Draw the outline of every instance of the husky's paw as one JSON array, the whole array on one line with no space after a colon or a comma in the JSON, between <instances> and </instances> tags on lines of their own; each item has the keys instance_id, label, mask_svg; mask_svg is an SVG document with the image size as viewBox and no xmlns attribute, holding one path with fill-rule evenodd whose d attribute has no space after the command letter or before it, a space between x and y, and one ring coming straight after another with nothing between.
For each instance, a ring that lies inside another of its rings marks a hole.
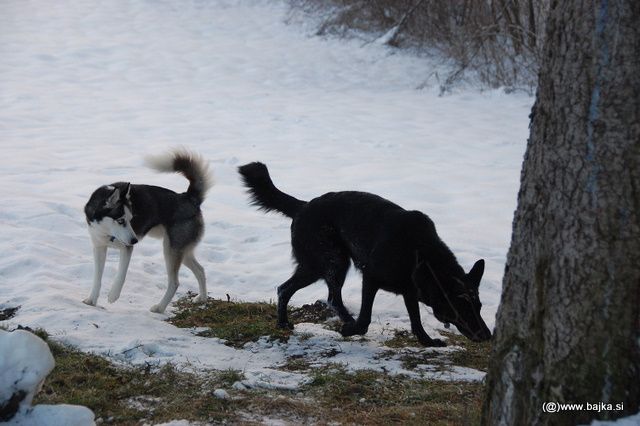
<instances>
[{"instance_id":1,"label":"husky's paw","mask_svg":"<svg viewBox=\"0 0 640 426\"><path fill-rule=\"evenodd\" d=\"M153 305L150 309L151 312L158 313L164 313L165 308L160 305L161 304L155 304L157 305Z\"/></svg>"},{"instance_id":2,"label":"husky's paw","mask_svg":"<svg viewBox=\"0 0 640 426\"><path fill-rule=\"evenodd\" d=\"M111 291L108 295L108 301L109 303L113 303L117 301L119 298L120 294L111 293Z\"/></svg>"},{"instance_id":3,"label":"husky's paw","mask_svg":"<svg viewBox=\"0 0 640 426\"><path fill-rule=\"evenodd\" d=\"M207 295L205 294L199 294L196 298L196 302L201 303L203 303L207 301Z\"/></svg>"},{"instance_id":4,"label":"husky's paw","mask_svg":"<svg viewBox=\"0 0 640 426\"><path fill-rule=\"evenodd\" d=\"M96 302L98 301L95 301L90 298L87 298L82 301L82 302L87 305L92 306L96 306Z\"/></svg>"}]
</instances>

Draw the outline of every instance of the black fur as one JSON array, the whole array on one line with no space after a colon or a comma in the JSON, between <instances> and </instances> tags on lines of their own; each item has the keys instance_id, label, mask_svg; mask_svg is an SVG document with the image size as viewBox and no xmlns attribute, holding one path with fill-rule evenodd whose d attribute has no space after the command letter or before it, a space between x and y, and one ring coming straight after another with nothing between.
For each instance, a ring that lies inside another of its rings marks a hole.
<instances>
[{"instance_id":1,"label":"black fur","mask_svg":"<svg viewBox=\"0 0 640 426\"><path fill-rule=\"evenodd\" d=\"M271 180L265 165L258 162L245 165L239 168L244 184L249 190L251 196L252 204L266 211L279 211L292 218L297 214L297 213L306 203L280 191L276 188Z\"/></svg>"},{"instance_id":2,"label":"black fur","mask_svg":"<svg viewBox=\"0 0 640 426\"><path fill-rule=\"evenodd\" d=\"M293 255L298 264L293 276L278 288L278 326L291 328L286 310L289 300L296 291L322 278L326 281L329 291L328 300L344 322L341 332L344 336L366 333L371 320L371 311L376 292L381 289L402 295L410 317L413 332L421 343L428 346L444 346L444 342L429 337L421 324L418 301L431 306L437 319L445 323L452 323L468 338L478 341L490 339L491 334L481 317L478 287L484 268L484 260L478 260L468 275L464 271L453 254L437 235L433 222L423 212L409 211L383 198L369 193L349 191L327 193L308 202L301 201L282 192L273 185L266 167L263 163L251 163L238 168L254 204L267 211L278 211L292 218L291 232ZM354 320L343 304L341 290L351 261L363 273L362 304L358 319Z\"/></svg>"}]
</instances>

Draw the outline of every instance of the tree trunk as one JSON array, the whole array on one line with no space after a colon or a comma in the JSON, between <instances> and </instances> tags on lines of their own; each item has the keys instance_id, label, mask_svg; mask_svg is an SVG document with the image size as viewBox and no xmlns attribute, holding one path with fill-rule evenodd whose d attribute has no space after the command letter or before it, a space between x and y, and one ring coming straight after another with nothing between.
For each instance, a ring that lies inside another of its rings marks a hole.
<instances>
[{"instance_id":1,"label":"tree trunk","mask_svg":"<svg viewBox=\"0 0 640 426\"><path fill-rule=\"evenodd\" d=\"M531 131L525 156L510 248L507 258L501 303L498 313L482 420L483 425L578 424L597 418L615 418L638 412L640 402L640 0L557 0L552 2L536 101L532 111ZM586 404L582 410L544 413L543 402ZM624 404L624 410L587 411L586 403Z\"/></svg>"},{"instance_id":2,"label":"tree trunk","mask_svg":"<svg viewBox=\"0 0 640 426\"><path fill-rule=\"evenodd\" d=\"M528 40L529 47L532 52L536 52L537 48L536 49L537 41L537 31L535 9L534 4L534 0L528 0L528 20L529 24L527 41Z\"/></svg>"}]
</instances>

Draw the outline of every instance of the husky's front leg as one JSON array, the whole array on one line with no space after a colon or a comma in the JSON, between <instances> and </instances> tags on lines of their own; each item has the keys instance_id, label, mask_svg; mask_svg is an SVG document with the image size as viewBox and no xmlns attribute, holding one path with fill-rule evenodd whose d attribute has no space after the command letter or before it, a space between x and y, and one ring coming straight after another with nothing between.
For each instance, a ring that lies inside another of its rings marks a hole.
<instances>
[{"instance_id":1,"label":"husky's front leg","mask_svg":"<svg viewBox=\"0 0 640 426\"><path fill-rule=\"evenodd\" d=\"M88 305L95 306L100 292L102 276L104 270L107 250L107 246L97 246L93 245L94 263L94 274L93 285L90 296L82 301Z\"/></svg>"},{"instance_id":2,"label":"husky's front leg","mask_svg":"<svg viewBox=\"0 0 640 426\"><path fill-rule=\"evenodd\" d=\"M109 303L113 303L118 300L125 281L128 268L132 254L133 246L125 246L120 249L119 265L117 274L111 287L110 291L108 295L108 299Z\"/></svg>"}]
</instances>

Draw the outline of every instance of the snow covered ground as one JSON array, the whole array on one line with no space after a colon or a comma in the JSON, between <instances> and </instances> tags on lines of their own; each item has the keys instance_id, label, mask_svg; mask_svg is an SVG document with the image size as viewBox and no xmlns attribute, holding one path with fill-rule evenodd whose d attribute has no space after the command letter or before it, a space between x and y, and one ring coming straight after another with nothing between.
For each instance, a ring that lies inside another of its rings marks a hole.
<instances>
[{"instance_id":1,"label":"snow covered ground","mask_svg":"<svg viewBox=\"0 0 640 426\"><path fill-rule=\"evenodd\" d=\"M181 192L188 186L181 176L156 174L142 166L143 157L180 144L198 151L211 161L217 182L203 205L207 232L196 253L207 273L209 296L250 301L275 300L275 288L291 274L288 219L255 211L249 204L236 172L237 166L256 159L267 163L277 186L299 198L309 199L332 190L362 190L377 193L409 209L422 210L433 219L440 234L467 271L478 258L486 259L486 272L480 289L484 318L493 329L507 251L532 98L498 91L457 93L440 98L436 87L418 90L436 66L432 61L378 45L313 37L301 26L284 24L288 10L283 3L260 1L85 1L5 0L0 7L0 195L0 308L22 305L15 318L2 324L45 328L55 339L129 363L171 362L195 368L243 369L250 384L289 387L304 381L306 377L271 368L293 353L340 349L334 360L352 366L402 371L399 360L373 360L393 328L410 328L402 299L380 292L377 298L368 340L342 341L336 333L306 323L295 328L313 337L286 345L258 343L240 351L165 323L167 316L148 312L165 292L165 273L160 242L149 237L136 246L122 296L115 304L107 304L106 295L117 264L116 252L110 253L98 308L80 303L90 292L93 265L91 247L82 210L89 195L99 185L121 180L160 185ZM359 274L351 271L344 289L345 304L356 313L360 302ZM326 298L326 285L319 283L297 293L291 303L299 305ZM178 295L198 290L194 277L183 270ZM425 307L422 322L432 335L440 326ZM453 370L449 377L478 379L478 372Z\"/></svg>"}]
</instances>

